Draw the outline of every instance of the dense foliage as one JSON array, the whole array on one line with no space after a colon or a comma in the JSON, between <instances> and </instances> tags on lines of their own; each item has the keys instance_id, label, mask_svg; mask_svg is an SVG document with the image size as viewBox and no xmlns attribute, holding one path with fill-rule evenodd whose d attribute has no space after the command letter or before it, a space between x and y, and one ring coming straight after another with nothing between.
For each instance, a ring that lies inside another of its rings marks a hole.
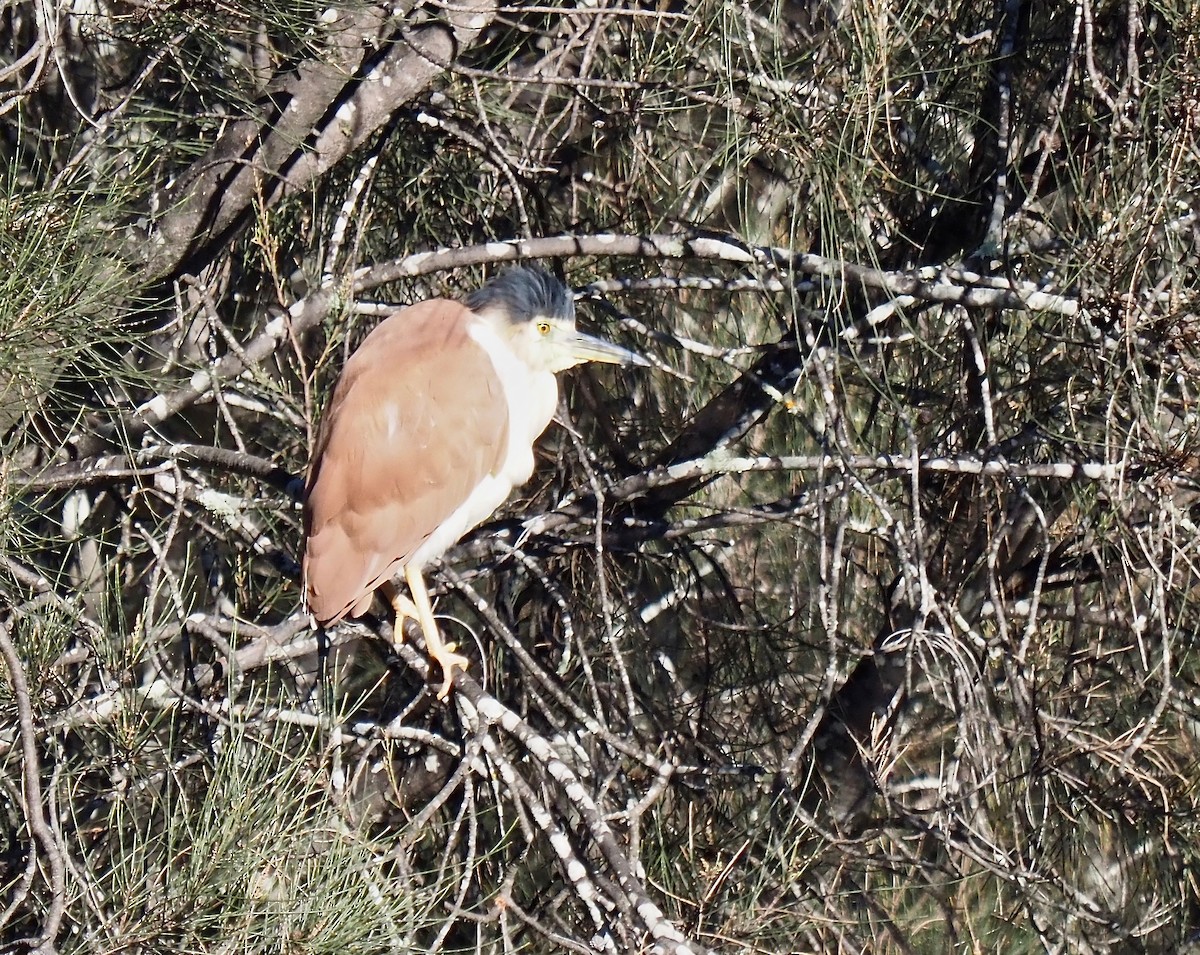
<instances>
[{"instance_id":1,"label":"dense foliage","mask_svg":"<svg viewBox=\"0 0 1200 955\"><path fill-rule=\"evenodd\" d=\"M0 657L0 949L52 952L715 951L1179 951L1200 928L1200 826L1197 513L1200 212L1200 15L1187 0L935 4L922 0L543 5L371 3L14 3L0 7ZM583 368L569 374L532 483L430 571L445 629L474 662L449 702L438 701L419 642L395 643L386 613L320 634L300 606L300 485L319 415L347 353L391 307L436 295L460 296L518 258L556 268L579 293L580 322L653 357L655 369Z\"/></svg>"}]
</instances>

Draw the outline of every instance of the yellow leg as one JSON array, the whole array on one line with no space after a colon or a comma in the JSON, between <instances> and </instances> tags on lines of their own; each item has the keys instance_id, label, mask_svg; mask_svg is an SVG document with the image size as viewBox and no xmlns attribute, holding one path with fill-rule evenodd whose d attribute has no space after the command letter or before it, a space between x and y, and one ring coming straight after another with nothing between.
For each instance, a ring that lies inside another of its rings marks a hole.
<instances>
[{"instance_id":1,"label":"yellow leg","mask_svg":"<svg viewBox=\"0 0 1200 955\"><path fill-rule=\"evenodd\" d=\"M455 669L466 671L469 662L468 658L456 653L454 644L443 642L434 619L430 598L419 570L412 567L405 567L405 578L412 596L411 602L398 594L391 600L396 613L396 633L401 636L405 616L414 617L420 625L429 656L440 664L443 674L443 682L438 694L439 699L446 699L450 690Z\"/></svg>"},{"instance_id":2,"label":"yellow leg","mask_svg":"<svg viewBox=\"0 0 1200 955\"><path fill-rule=\"evenodd\" d=\"M410 600L394 585L389 583L385 589L385 593L388 597L395 615L394 628L394 640L398 644L404 640L404 627L406 619L412 619L420 625L420 619L418 610L414 603Z\"/></svg>"}]
</instances>

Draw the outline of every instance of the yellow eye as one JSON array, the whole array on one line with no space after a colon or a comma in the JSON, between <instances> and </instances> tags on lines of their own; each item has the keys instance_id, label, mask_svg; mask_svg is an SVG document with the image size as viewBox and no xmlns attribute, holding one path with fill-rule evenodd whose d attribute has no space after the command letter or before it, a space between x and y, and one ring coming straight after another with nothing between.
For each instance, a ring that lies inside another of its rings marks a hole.
<instances>
[{"instance_id":1,"label":"yellow eye","mask_svg":"<svg viewBox=\"0 0 1200 955\"><path fill-rule=\"evenodd\" d=\"M540 321L536 323L536 329L540 335L547 335L551 329L551 324L547 321Z\"/></svg>"}]
</instances>

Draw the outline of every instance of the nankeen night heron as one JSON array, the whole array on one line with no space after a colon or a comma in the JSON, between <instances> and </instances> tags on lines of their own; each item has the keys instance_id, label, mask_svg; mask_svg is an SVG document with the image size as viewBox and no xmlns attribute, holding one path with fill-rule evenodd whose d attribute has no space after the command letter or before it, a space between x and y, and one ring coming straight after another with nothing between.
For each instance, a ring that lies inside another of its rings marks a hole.
<instances>
[{"instance_id":1,"label":"nankeen night heron","mask_svg":"<svg viewBox=\"0 0 1200 955\"><path fill-rule=\"evenodd\" d=\"M319 430L306 483L304 578L308 608L323 627L366 612L381 587L396 611L395 639L400 640L407 616L418 621L430 655L442 666L441 696L448 694L456 669L465 669L468 661L440 638L421 570L496 510L533 472L533 444L549 423L557 407L557 372L587 361L648 365L638 354L576 331L573 298L565 285L541 269L514 266L460 302L438 298L398 310L373 329L345 365ZM407 582L411 602L395 586L399 575Z\"/></svg>"}]
</instances>

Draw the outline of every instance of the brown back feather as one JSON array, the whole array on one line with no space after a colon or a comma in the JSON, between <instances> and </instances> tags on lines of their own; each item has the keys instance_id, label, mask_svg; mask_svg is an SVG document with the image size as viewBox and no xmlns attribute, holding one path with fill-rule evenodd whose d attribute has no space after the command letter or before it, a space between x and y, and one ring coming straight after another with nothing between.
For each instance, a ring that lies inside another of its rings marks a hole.
<instances>
[{"instance_id":1,"label":"brown back feather","mask_svg":"<svg viewBox=\"0 0 1200 955\"><path fill-rule=\"evenodd\" d=\"M346 363L320 427L306 484L304 577L309 608L323 625L366 611L376 588L398 570L483 478L501 468L508 441L508 412L502 386L488 355L467 333L471 313L458 303L440 298L402 309L379 324Z\"/></svg>"}]
</instances>

